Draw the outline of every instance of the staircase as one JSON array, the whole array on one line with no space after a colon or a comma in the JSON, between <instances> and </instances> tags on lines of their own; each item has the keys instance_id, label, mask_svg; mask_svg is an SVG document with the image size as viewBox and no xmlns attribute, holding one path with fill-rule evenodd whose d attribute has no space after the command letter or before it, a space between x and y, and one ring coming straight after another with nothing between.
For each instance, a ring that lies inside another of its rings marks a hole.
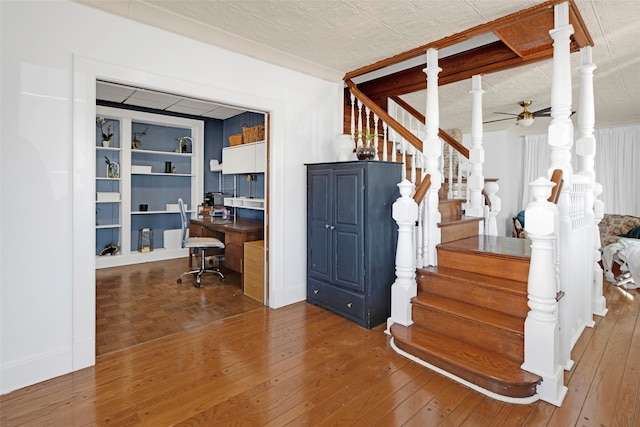
<instances>
[{"instance_id":1,"label":"staircase","mask_svg":"<svg viewBox=\"0 0 640 427\"><path fill-rule=\"evenodd\" d=\"M444 243L437 246L438 266L417 269L418 287L417 296L412 299L412 313L414 324L408 327L395 323L391 328L391 333L398 348L432 365L496 394L516 398L525 398L535 394L540 377L520 369L524 359L524 321L529 310L527 303L527 286L530 250L528 240L494 236L478 235L477 219L470 220L441 212L443 217L441 227ZM441 201L443 212L455 211L455 202Z\"/></svg>"}]
</instances>

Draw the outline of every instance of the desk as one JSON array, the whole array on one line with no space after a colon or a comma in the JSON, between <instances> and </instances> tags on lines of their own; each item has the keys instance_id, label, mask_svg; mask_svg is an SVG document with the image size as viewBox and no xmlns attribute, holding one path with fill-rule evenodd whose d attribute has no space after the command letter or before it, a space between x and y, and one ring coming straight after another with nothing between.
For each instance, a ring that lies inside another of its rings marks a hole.
<instances>
[{"instance_id":1,"label":"desk","mask_svg":"<svg viewBox=\"0 0 640 427\"><path fill-rule=\"evenodd\" d=\"M263 240L263 221L243 219L237 219L227 223L220 223L212 222L207 216L203 219L192 219L190 222L189 235L195 237L214 237L219 239L225 243L225 267L243 274L244 242L248 241ZM192 257L192 253L189 254L189 268L191 268Z\"/></svg>"}]
</instances>

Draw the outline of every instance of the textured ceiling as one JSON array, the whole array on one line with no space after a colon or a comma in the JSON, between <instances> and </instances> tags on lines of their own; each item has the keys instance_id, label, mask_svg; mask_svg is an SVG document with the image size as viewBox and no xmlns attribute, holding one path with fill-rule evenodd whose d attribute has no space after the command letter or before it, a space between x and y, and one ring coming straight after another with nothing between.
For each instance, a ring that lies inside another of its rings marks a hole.
<instances>
[{"instance_id":1,"label":"textured ceiling","mask_svg":"<svg viewBox=\"0 0 640 427\"><path fill-rule=\"evenodd\" d=\"M345 73L380 60L543 2L539 0L319 0L141 0L76 0L84 3L141 22L221 47L329 80L340 80ZM593 59L597 67L594 77L596 112L596 125L600 127L640 122L640 0L574 0L594 41ZM492 112L520 112L518 101L532 99L531 111L549 107L550 98L551 62L547 61L512 70L483 76L483 119L488 121L507 117ZM471 113L470 81L443 86L440 90L441 128L458 127L468 132ZM517 129L512 120L486 125L484 130L511 129L536 133L543 132L549 119L539 117L531 128ZM420 111L424 113L425 93L420 92L402 97ZM579 54L573 54L574 111L578 104L578 76Z\"/></svg>"}]
</instances>

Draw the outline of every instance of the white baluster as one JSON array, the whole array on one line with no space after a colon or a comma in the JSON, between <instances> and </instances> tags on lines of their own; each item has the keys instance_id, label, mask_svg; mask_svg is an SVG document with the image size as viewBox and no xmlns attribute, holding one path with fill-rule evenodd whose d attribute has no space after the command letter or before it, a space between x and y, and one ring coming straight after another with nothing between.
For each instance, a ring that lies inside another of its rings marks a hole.
<instances>
[{"instance_id":1,"label":"white baluster","mask_svg":"<svg viewBox=\"0 0 640 427\"><path fill-rule=\"evenodd\" d=\"M357 146L357 143L356 137L357 133L355 127L355 95L351 93L350 97L351 103L351 117L350 130L352 139Z\"/></svg>"},{"instance_id":2,"label":"white baluster","mask_svg":"<svg viewBox=\"0 0 640 427\"><path fill-rule=\"evenodd\" d=\"M453 148L451 145L447 144L448 148L449 157L448 168L449 166L448 175L448 191L447 198L450 199L453 197L453 168L454 162L453 164L454 152Z\"/></svg>"},{"instance_id":3,"label":"white baluster","mask_svg":"<svg viewBox=\"0 0 640 427\"><path fill-rule=\"evenodd\" d=\"M362 139L361 137L363 128L362 127L362 120L363 122L362 115L362 103L358 101L358 131L356 135L356 142L358 147L363 144L362 143Z\"/></svg>"},{"instance_id":4,"label":"white baluster","mask_svg":"<svg viewBox=\"0 0 640 427\"><path fill-rule=\"evenodd\" d=\"M423 233L424 211L425 205L424 200L419 203L418 208L418 215L417 224L415 230L415 236L416 260L416 267L420 268L424 267L423 248Z\"/></svg>"},{"instance_id":5,"label":"white baluster","mask_svg":"<svg viewBox=\"0 0 640 427\"><path fill-rule=\"evenodd\" d=\"M383 125L383 143L384 147L383 152L383 161L387 161L388 159L388 148L389 144L388 137L388 127L387 123L383 121L382 123Z\"/></svg>"},{"instance_id":6,"label":"white baluster","mask_svg":"<svg viewBox=\"0 0 640 427\"><path fill-rule=\"evenodd\" d=\"M378 147L378 141L379 137L378 132L378 123L379 119L377 115L377 114L374 113L374 135L373 139L374 143L373 146L375 150L375 155L374 160L379 160Z\"/></svg>"},{"instance_id":7,"label":"white baluster","mask_svg":"<svg viewBox=\"0 0 640 427\"><path fill-rule=\"evenodd\" d=\"M455 193L455 197L456 199L461 198L462 182L462 168L463 162L467 159L462 156L459 152L455 152L458 160L457 165L457 179Z\"/></svg>"},{"instance_id":8,"label":"white baluster","mask_svg":"<svg viewBox=\"0 0 640 427\"><path fill-rule=\"evenodd\" d=\"M403 166L402 171L402 175L403 179L406 179L406 164L407 166L406 157L407 145L409 145L406 140L402 137L401 140L402 160Z\"/></svg>"}]
</instances>

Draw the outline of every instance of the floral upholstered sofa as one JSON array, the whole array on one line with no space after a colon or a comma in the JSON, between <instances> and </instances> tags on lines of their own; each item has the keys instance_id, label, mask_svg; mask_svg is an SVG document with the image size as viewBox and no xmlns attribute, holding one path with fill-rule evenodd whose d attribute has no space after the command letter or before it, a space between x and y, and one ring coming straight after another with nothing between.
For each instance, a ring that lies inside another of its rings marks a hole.
<instances>
[{"instance_id":1,"label":"floral upholstered sofa","mask_svg":"<svg viewBox=\"0 0 640 427\"><path fill-rule=\"evenodd\" d=\"M601 243L601 247L604 247L618 241L621 235L625 234L625 237L640 238L640 218L631 215L609 214L605 214L599 225Z\"/></svg>"}]
</instances>

